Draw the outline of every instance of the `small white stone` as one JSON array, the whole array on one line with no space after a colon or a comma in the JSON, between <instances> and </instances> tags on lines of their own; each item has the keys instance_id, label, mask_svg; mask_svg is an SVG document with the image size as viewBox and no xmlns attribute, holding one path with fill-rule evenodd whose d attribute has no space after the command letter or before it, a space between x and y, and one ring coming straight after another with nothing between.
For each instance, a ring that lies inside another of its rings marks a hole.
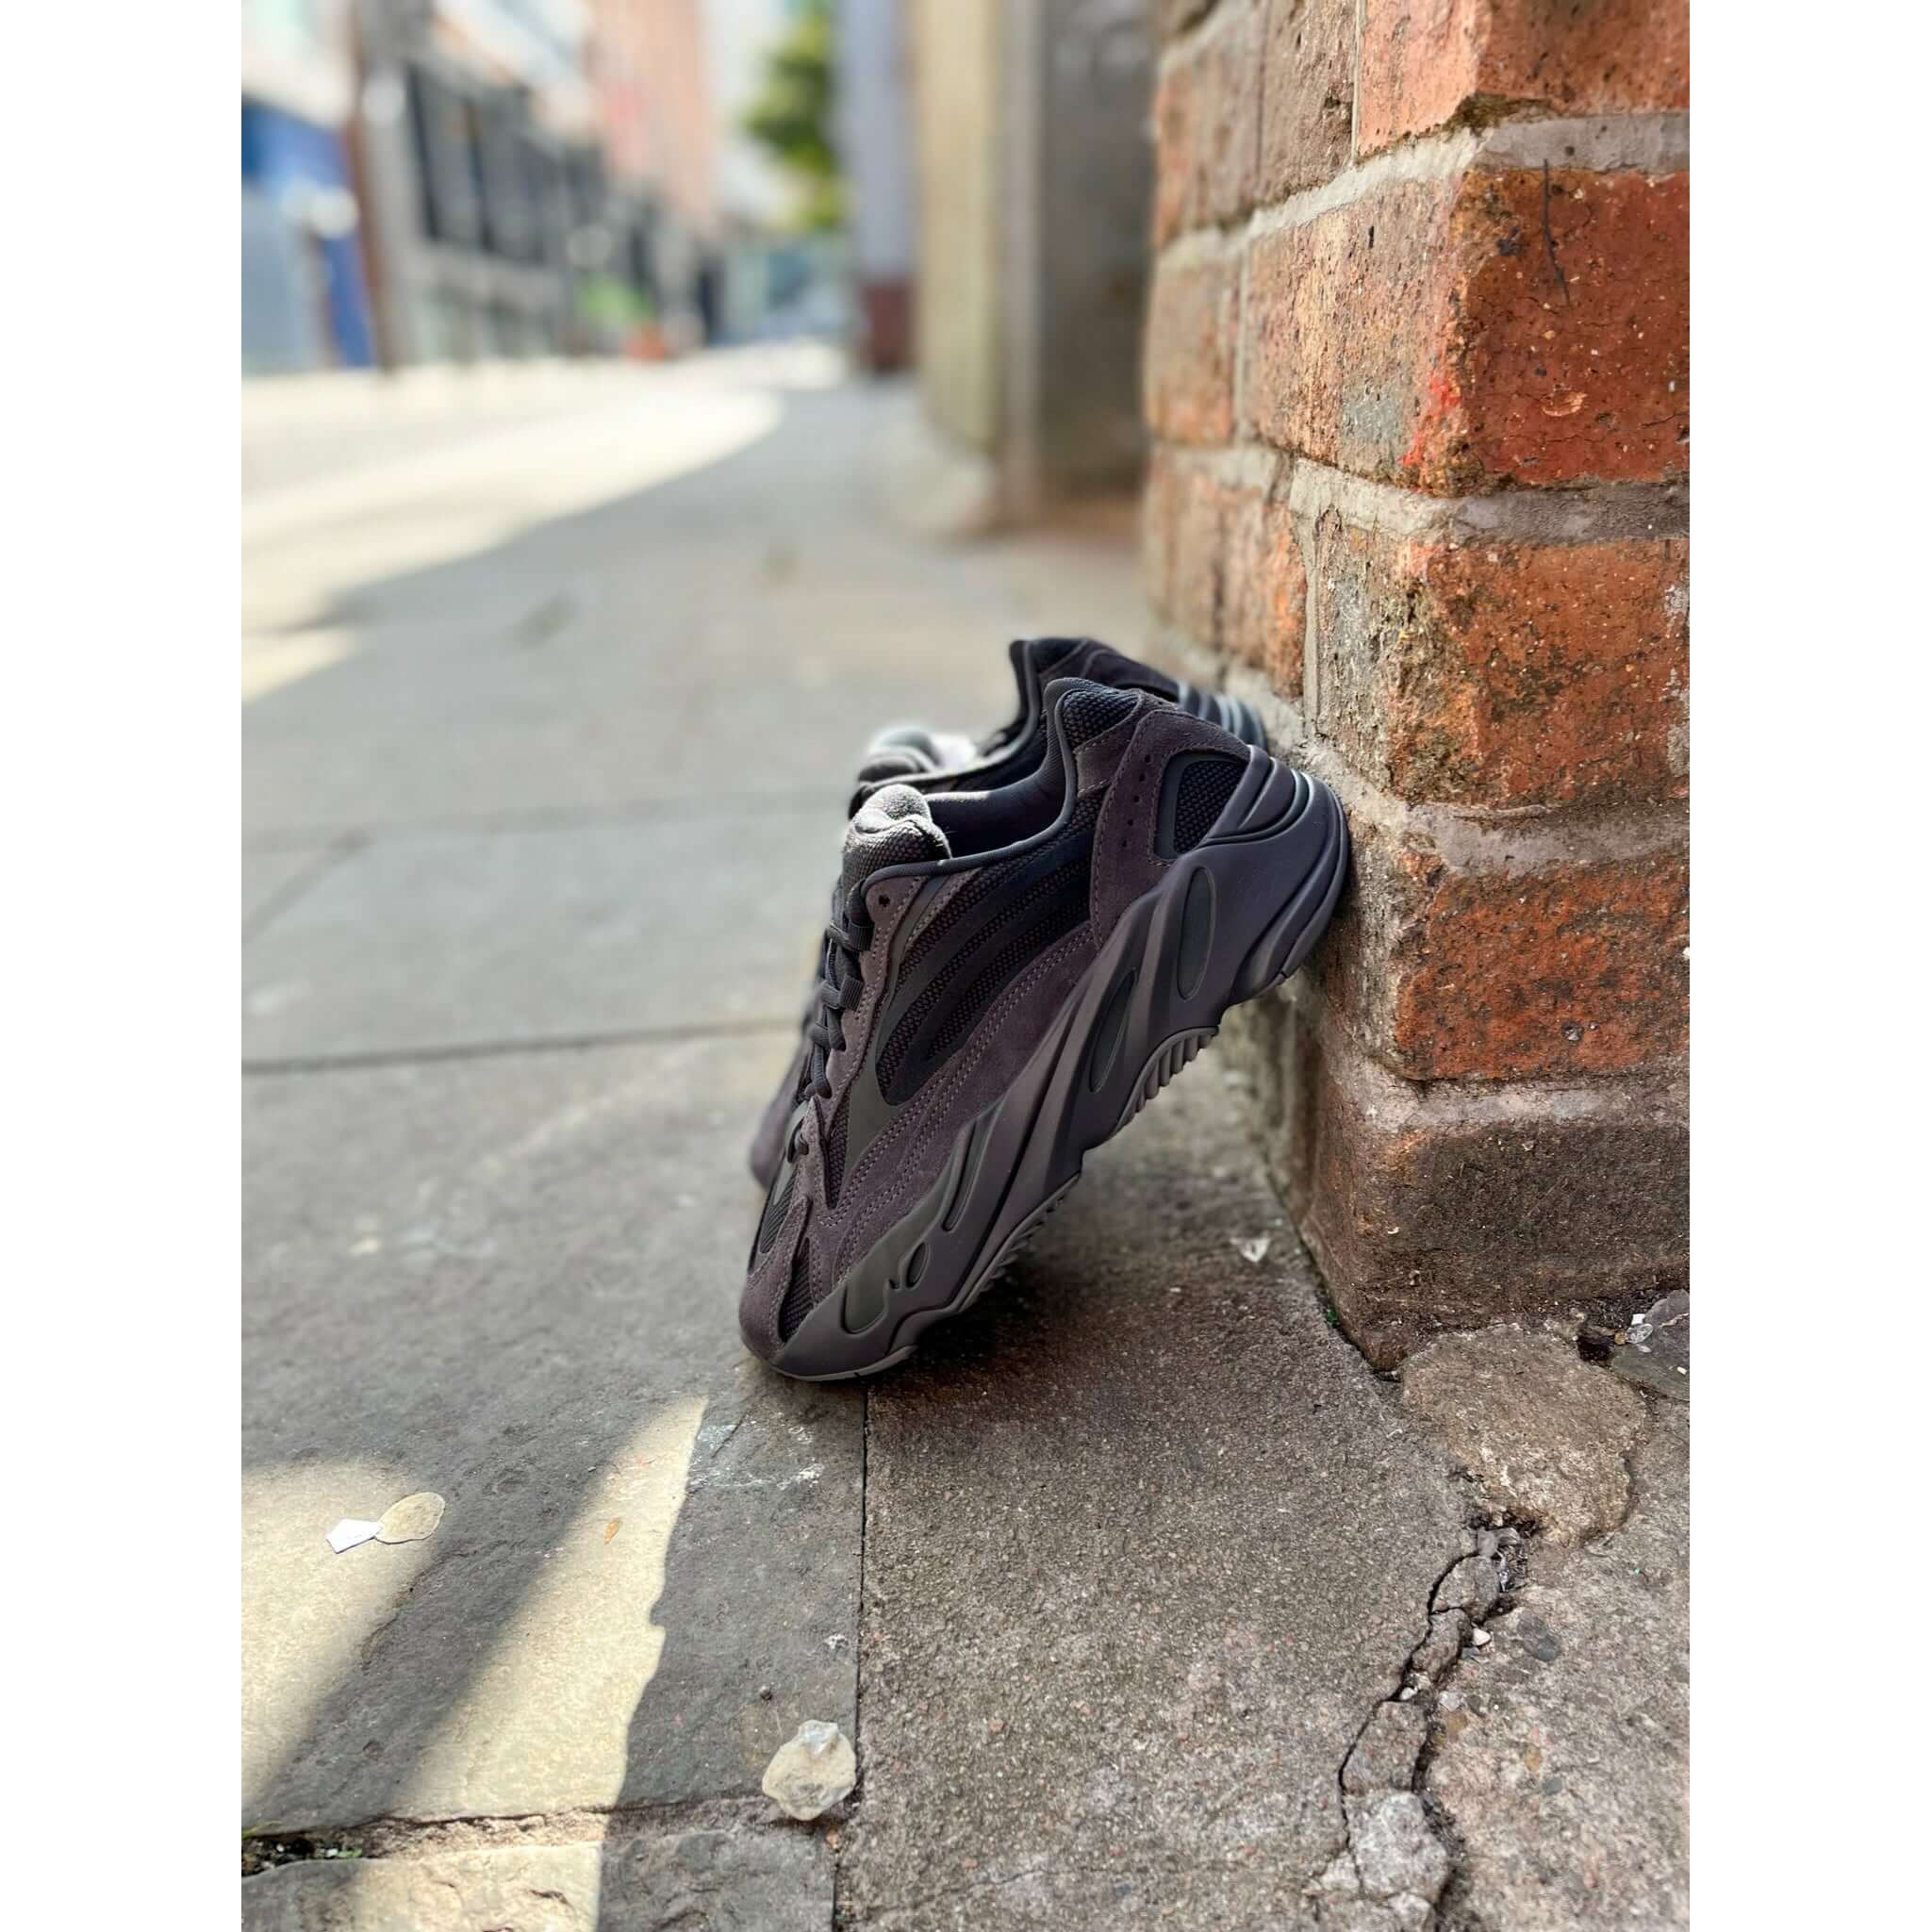
<instances>
[{"instance_id":1,"label":"small white stone","mask_svg":"<svg viewBox=\"0 0 1932 1932\"><path fill-rule=\"evenodd\" d=\"M1479 1648L1487 1647L1491 1643L1492 1640L1489 1632L1485 1629L1478 1627L1472 1633L1472 1641L1475 1647Z\"/></svg>"},{"instance_id":2,"label":"small white stone","mask_svg":"<svg viewBox=\"0 0 1932 1932\"><path fill-rule=\"evenodd\" d=\"M814 1820L850 1792L856 1781L856 1760L852 1746L835 1722L806 1719L794 1736L774 1754L763 1776L762 1789L787 1815L801 1822Z\"/></svg>"}]
</instances>

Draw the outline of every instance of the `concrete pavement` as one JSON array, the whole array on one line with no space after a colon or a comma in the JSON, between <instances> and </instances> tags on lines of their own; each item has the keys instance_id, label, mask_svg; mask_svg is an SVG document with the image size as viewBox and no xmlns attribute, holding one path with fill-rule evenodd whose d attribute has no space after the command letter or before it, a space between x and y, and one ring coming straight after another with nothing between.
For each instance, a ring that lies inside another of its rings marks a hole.
<instances>
[{"instance_id":1,"label":"concrete pavement","mask_svg":"<svg viewBox=\"0 0 1932 1932\"><path fill-rule=\"evenodd\" d=\"M1369 1371L1323 1318L1317 1286L1245 1142L1230 1071L1212 1052L1107 1150L1001 1289L871 1390L788 1385L743 1355L733 1311L758 1197L742 1165L751 1126L787 1056L855 744L904 717L985 729L1004 711L1008 636L1062 628L1146 642L1122 521L958 549L907 535L880 495L900 396L840 383L823 355L774 350L656 371L592 369L396 411L300 388L250 414L244 594L246 1139L244 1826L257 1828L243 1919L256 1927L1409 1925L1500 1897L1555 1925L1592 1853L1587 1811L1544 1885L1516 1786L1523 1755L1578 1706L1530 1652L1494 1715L1365 1783L1342 1771L1431 1637L1453 1640L1424 1700L1435 1725L1438 1690L1484 1668L1475 1632L1534 1579L1557 1632L1579 1552L1510 1559L1436 1425ZM1671 1874L1630 1876L1628 1842L1681 1770L1666 1601L1633 1692L1658 1711L1634 1746L1613 1709L1575 1728L1622 1837L1607 1851L1630 1923L1676 1923ZM858 1743L859 1789L816 1827L783 1823L757 1791L765 1761L804 1717L834 1719ZM330 1553L324 1531L423 1489L449 1502L428 1541ZM1676 1544L1670 1435L1644 1432L1650 1571ZM1474 1617L1441 1601L1465 1563L1497 1579Z\"/></svg>"}]
</instances>

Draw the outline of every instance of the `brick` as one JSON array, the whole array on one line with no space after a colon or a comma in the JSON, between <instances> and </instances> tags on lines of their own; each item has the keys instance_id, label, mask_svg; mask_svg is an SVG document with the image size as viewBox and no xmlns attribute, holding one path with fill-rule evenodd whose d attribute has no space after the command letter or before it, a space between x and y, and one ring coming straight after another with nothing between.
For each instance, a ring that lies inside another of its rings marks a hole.
<instances>
[{"instance_id":1,"label":"brick","mask_svg":"<svg viewBox=\"0 0 1932 1932\"><path fill-rule=\"evenodd\" d=\"M1224 0L1219 14L1197 44L1197 122L1194 136L1196 168L1193 205L1195 223L1223 223L1246 213L1254 204L1259 148L1264 12L1260 5Z\"/></svg>"},{"instance_id":2,"label":"brick","mask_svg":"<svg viewBox=\"0 0 1932 1932\"><path fill-rule=\"evenodd\" d=\"M1610 1304L1623 1312L1684 1284L1688 1269L1688 1139L1685 1092L1676 1075L1581 1086L1491 1089L1413 1088L1384 1072L1320 1012L1318 1002L1290 1022L1292 1049L1265 1147L1278 1174L1284 1161L1299 1164L1305 1178L1290 1207L1320 1266L1344 1329L1378 1368L1391 1369L1429 1336L1447 1329Z\"/></svg>"},{"instance_id":3,"label":"brick","mask_svg":"<svg viewBox=\"0 0 1932 1932\"><path fill-rule=\"evenodd\" d=\"M1292 700L1300 699L1308 600L1308 576L1295 525L1285 504L1272 502L1263 491L1244 491L1230 498L1226 521L1220 645L1234 656L1264 672L1278 694Z\"/></svg>"},{"instance_id":4,"label":"brick","mask_svg":"<svg viewBox=\"0 0 1932 1932\"><path fill-rule=\"evenodd\" d=\"M1258 236L1250 252L1246 316L1248 412L1258 436L1341 469L1446 495L1510 484L1557 486L1601 480L1667 481L1688 473L1688 177L1520 171L1468 173L1449 182L1398 182L1302 223Z\"/></svg>"},{"instance_id":5,"label":"brick","mask_svg":"<svg viewBox=\"0 0 1932 1932\"><path fill-rule=\"evenodd\" d=\"M1215 4L1215 0L1156 0L1158 30L1164 40L1170 39L1205 13Z\"/></svg>"},{"instance_id":6,"label":"brick","mask_svg":"<svg viewBox=\"0 0 1932 1932\"><path fill-rule=\"evenodd\" d=\"M1140 573L1143 591L1158 616L1169 617L1173 535L1181 465L1164 449L1157 445L1149 455L1139 504Z\"/></svg>"},{"instance_id":7,"label":"brick","mask_svg":"<svg viewBox=\"0 0 1932 1932\"><path fill-rule=\"evenodd\" d=\"M1261 118L1263 10L1248 0L1225 5L1208 27L1163 64L1155 94L1156 166L1153 229L1158 247L1188 229L1228 223L1247 213L1254 203Z\"/></svg>"},{"instance_id":8,"label":"brick","mask_svg":"<svg viewBox=\"0 0 1932 1932\"><path fill-rule=\"evenodd\" d=\"M1318 729L1360 772L1404 800L1496 808L1682 798L1688 687L1687 542L1673 538L1553 546L1388 537L1348 526L1329 510L1315 528Z\"/></svg>"},{"instance_id":9,"label":"brick","mask_svg":"<svg viewBox=\"0 0 1932 1932\"><path fill-rule=\"evenodd\" d=\"M1456 123L1495 119L1526 107L1571 115L1682 109L1689 101L1689 0L1364 0L1362 23L1358 149L1366 156L1406 138Z\"/></svg>"},{"instance_id":10,"label":"brick","mask_svg":"<svg viewBox=\"0 0 1932 1932\"><path fill-rule=\"evenodd\" d=\"M1233 390L1238 275L1233 260L1224 257L1177 262L1171 257L1157 264L1149 303L1143 377L1144 415L1155 432L1174 442L1220 445L1230 439L1234 420Z\"/></svg>"},{"instance_id":11,"label":"brick","mask_svg":"<svg viewBox=\"0 0 1932 1932\"><path fill-rule=\"evenodd\" d=\"M1197 168L1198 66L1194 60L1181 59L1163 65L1156 84L1152 109L1155 141L1155 173L1152 223L1154 247L1160 250L1194 223L1194 187Z\"/></svg>"},{"instance_id":12,"label":"brick","mask_svg":"<svg viewBox=\"0 0 1932 1932\"><path fill-rule=\"evenodd\" d=\"M1198 643L1214 646L1219 636L1230 496L1209 471L1181 455L1160 450L1150 471L1144 518L1144 551L1149 592L1159 613Z\"/></svg>"},{"instance_id":13,"label":"brick","mask_svg":"<svg viewBox=\"0 0 1932 1932\"><path fill-rule=\"evenodd\" d=\"M1143 573L1148 596L1159 613L1201 646L1218 647L1265 672L1281 696L1299 698L1307 603L1307 577L1292 518L1265 485L1229 486L1204 463L1164 448L1153 454L1143 502Z\"/></svg>"},{"instance_id":14,"label":"brick","mask_svg":"<svg viewBox=\"0 0 1932 1932\"><path fill-rule=\"evenodd\" d=\"M1350 155L1355 77L1356 0L1271 0L1267 10L1257 181L1257 197L1264 203L1324 182L1347 164Z\"/></svg>"},{"instance_id":15,"label":"brick","mask_svg":"<svg viewBox=\"0 0 1932 1932\"><path fill-rule=\"evenodd\" d=\"M1667 1065L1683 1055L1688 1043L1688 858L1680 849L1627 857L1537 858L1533 865L1446 855L1415 833L1401 836L1354 815L1352 883L1316 963L1321 992L1361 1043L1392 1072L1412 1081L1496 1081L1627 1072Z\"/></svg>"}]
</instances>

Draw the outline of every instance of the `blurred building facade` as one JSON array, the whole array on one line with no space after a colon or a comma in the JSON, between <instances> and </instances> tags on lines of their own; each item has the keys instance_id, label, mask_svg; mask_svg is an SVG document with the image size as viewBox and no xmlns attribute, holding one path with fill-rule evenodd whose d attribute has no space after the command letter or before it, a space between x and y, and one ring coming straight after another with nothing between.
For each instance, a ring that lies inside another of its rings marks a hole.
<instances>
[{"instance_id":1,"label":"blurred building facade","mask_svg":"<svg viewBox=\"0 0 1932 1932\"><path fill-rule=\"evenodd\" d=\"M1132 487L1145 448L1138 405L1139 341L1148 272L1153 48L1147 0L907 0L914 91L917 247L916 356L927 413L934 429L986 465L999 517L1022 520L1056 498Z\"/></svg>"},{"instance_id":2,"label":"blurred building facade","mask_svg":"<svg viewBox=\"0 0 1932 1932\"><path fill-rule=\"evenodd\" d=\"M253 372L287 372L331 366L365 367L375 359L374 335L364 269L349 133L357 93L349 0L244 0L241 17L241 238L243 365Z\"/></svg>"},{"instance_id":3,"label":"blurred building facade","mask_svg":"<svg viewBox=\"0 0 1932 1932\"><path fill-rule=\"evenodd\" d=\"M837 140L846 180L850 259L858 309L858 351L867 366L882 373L904 367L911 357L916 195L911 112L912 76L904 0L840 0L836 17Z\"/></svg>"},{"instance_id":4,"label":"blurred building facade","mask_svg":"<svg viewBox=\"0 0 1932 1932\"><path fill-rule=\"evenodd\" d=\"M242 0L243 368L270 372L581 353L673 354L694 345L805 332L847 336L882 370L915 361L930 423L991 478L1000 515L1020 516L1059 496L1131 486L1141 459L1135 365L1147 274L1151 44L1143 0L833 0L836 126L849 229L842 235L799 233L797 187L745 130L775 45L813 11L816 0Z\"/></svg>"},{"instance_id":5,"label":"blurred building facade","mask_svg":"<svg viewBox=\"0 0 1932 1932\"><path fill-rule=\"evenodd\" d=\"M651 347L711 339L719 333L718 133L712 108L700 0L593 0L590 66L610 189L605 223L615 248L623 237L654 312L644 325ZM587 251L602 255L602 243L592 238ZM608 255L597 266L610 273Z\"/></svg>"},{"instance_id":6,"label":"blurred building facade","mask_svg":"<svg viewBox=\"0 0 1932 1932\"><path fill-rule=\"evenodd\" d=\"M355 0L360 83L355 141L383 360L389 364L622 349L662 331L695 329L694 258L682 216L662 192L663 173L625 123L635 99L625 76L642 29L668 22L665 45L680 43L670 14L691 12L696 0L636 0L636 6L594 8L578 0ZM608 138L607 119L617 114L619 138Z\"/></svg>"}]
</instances>

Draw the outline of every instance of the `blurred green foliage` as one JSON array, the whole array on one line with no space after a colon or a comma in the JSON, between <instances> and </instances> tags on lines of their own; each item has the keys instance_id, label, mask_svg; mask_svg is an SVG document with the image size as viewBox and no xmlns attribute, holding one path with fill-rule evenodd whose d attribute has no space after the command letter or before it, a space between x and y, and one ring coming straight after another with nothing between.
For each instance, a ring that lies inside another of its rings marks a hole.
<instances>
[{"instance_id":1,"label":"blurred green foliage","mask_svg":"<svg viewBox=\"0 0 1932 1932\"><path fill-rule=\"evenodd\" d=\"M576 307L580 320L589 326L626 330L652 321L653 307L648 296L605 272L585 277L576 288Z\"/></svg>"},{"instance_id":2,"label":"blurred green foliage","mask_svg":"<svg viewBox=\"0 0 1932 1932\"><path fill-rule=\"evenodd\" d=\"M831 129L834 103L833 23L830 0L808 0L789 27L767 54L761 91L745 116L744 127L797 182L801 195L795 222L801 231L817 233L843 225L844 201L839 162Z\"/></svg>"}]
</instances>

